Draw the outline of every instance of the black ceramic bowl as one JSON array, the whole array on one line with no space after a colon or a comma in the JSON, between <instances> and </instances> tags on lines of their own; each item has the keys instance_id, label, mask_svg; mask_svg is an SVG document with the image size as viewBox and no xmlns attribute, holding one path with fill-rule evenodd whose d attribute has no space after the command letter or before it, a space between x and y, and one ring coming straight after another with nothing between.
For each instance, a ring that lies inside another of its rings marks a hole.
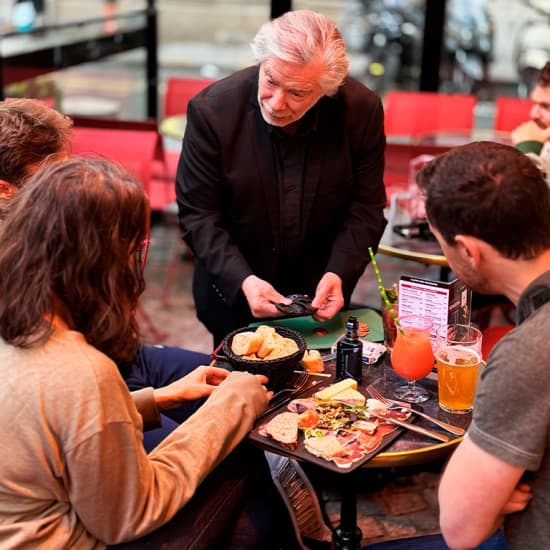
<instances>
[{"instance_id":1,"label":"black ceramic bowl","mask_svg":"<svg viewBox=\"0 0 550 550\"><path fill-rule=\"evenodd\" d=\"M250 360L237 355L232 352L231 346L234 336L242 332L254 331L256 329L249 327L244 327L231 332L224 338L222 348L224 354L231 365L235 370L246 371L255 374L263 374L269 378L268 388L272 390L276 391L288 385L293 376L293 372L302 358L307 348L306 342L300 333L292 329L281 326L274 326L276 332L282 336L293 339L296 343L298 347L297 351L289 355L275 359L269 360Z\"/></svg>"}]
</instances>

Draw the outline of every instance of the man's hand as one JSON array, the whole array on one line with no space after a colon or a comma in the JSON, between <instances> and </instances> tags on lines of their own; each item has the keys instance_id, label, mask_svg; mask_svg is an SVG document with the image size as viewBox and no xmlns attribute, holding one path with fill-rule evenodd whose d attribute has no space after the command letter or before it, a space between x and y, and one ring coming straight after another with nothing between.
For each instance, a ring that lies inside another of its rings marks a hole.
<instances>
[{"instance_id":1,"label":"man's hand","mask_svg":"<svg viewBox=\"0 0 550 550\"><path fill-rule=\"evenodd\" d=\"M176 381L164 387L160 388L154 390L155 401L160 411L175 408L183 404L183 402L202 398L209 396L217 386L229 376L230 372L225 369L211 366L199 366L187 375Z\"/></svg>"},{"instance_id":2,"label":"man's hand","mask_svg":"<svg viewBox=\"0 0 550 550\"><path fill-rule=\"evenodd\" d=\"M281 313L274 304L281 303L288 305L293 302L275 290L271 284L253 275L249 275L243 282L241 288L247 300L253 316L257 318L280 317Z\"/></svg>"},{"instance_id":3,"label":"man's hand","mask_svg":"<svg viewBox=\"0 0 550 550\"><path fill-rule=\"evenodd\" d=\"M537 141L543 143L550 140L550 127L543 129L535 121L531 120L523 123L511 132L512 143L515 145L522 142L529 141Z\"/></svg>"},{"instance_id":4,"label":"man's hand","mask_svg":"<svg viewBox=\"0 0 550 550\"><path fill-rule=\"evenodd\" d=\"M321 322L326 321L331 319L340 311L343 306L344 302L342 291L342 281L339 276L331 272L326 272L317 285L316 293L311 305L317 310L313 317L316 321Z\"/></svg>"},{"instance_id":5,"label":"man's hand","mask_svg":"<svg viewBox=\"0 0 550 550\"><path fill-rule=\"evenodd\" d=\"M515 488L503 508L501 512L502 515L518 512L524 510L529 503L533 496L531 486L526 483L520 482Z\"/></svg>"}]
</instances>

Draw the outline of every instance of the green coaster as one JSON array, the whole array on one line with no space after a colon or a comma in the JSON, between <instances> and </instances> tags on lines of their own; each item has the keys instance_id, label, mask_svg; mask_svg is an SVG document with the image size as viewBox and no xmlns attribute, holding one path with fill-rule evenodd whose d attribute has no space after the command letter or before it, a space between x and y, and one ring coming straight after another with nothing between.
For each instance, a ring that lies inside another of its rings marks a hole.
<instances>
[{"instance_id":1,"label":"green coaster","mask_svg":"<svg viewBox=\"0 0 550 550\"><path fill-rule=\"evenodd\" d=\"M384 337L381 316L375 311L369 308L363 308L344 311L340 312L332 319L328 321L320 323L315 321L311 316L288 318L272 319L253 323L249 326L267 325L272 326L284 326L296 330L302 334L306 341L308 349L328 349L341 335L345 333L345 325L349 316L355 316L359 322L367 324L369 328L369 334L362 339L374 342L382 342Z\"/></svg>"}]
</instances>

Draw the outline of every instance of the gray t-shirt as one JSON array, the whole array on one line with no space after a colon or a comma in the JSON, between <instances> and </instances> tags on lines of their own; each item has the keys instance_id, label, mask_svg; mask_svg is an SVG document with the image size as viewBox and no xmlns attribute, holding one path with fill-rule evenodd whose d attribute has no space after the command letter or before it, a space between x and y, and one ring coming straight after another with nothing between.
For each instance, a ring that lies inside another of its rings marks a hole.
<instances>
[{"instance_id":1,"label":"gray t-shirt","mask_svg":"<svg viewBox=\"0 0 550 550\"><path fill-rule=\"evenodd\" d=\"M550 300L550 270L532 283L521 296L518 305L518 326L496 345L481 376L476 395L473 420L467 434L475 444L489 453L512 465L526 469L524 479L532 485L534 497L524 511L506 516L505 535L510 550L539 550L548 546L550 539L550 455L547 449L550 433Z\"/></svg>"}]
</instances>

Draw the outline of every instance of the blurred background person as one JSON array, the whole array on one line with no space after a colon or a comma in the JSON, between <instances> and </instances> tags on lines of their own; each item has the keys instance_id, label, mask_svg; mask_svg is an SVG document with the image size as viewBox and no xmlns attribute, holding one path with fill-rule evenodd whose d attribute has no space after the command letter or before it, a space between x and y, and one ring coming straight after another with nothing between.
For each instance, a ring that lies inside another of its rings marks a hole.
<instances>
[{"instance_id":1,"label":"blurred background person","mask_svg":"<svg viewBox=\"0 0 550 550\"><path fill-rule=\"evenodd\" d=\"M548 61L541 70L535 85L531 93L531 98L533 105L530 115L530 120L523 123L511 132L512 140L517 149L525 153L535 161L537 165L546 175L550 183L550 148L550 61Z\"/></svg>"}]
</instances>

